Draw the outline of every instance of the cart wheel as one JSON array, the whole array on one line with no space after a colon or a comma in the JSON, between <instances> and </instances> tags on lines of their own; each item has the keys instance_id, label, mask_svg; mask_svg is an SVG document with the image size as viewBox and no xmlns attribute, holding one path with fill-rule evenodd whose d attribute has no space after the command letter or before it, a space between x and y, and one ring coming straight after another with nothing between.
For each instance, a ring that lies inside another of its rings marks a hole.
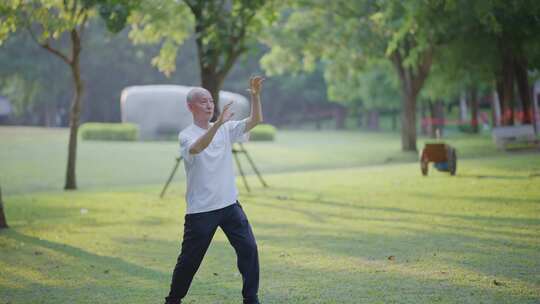
<instances>
[{"instance_id":1,"label":"cart wheel","mask_svg":"<svg viewBox=\"0 0 540 304\"><path fill-rule=\"evenodd\" d=\"M428 168L429 162L426 156L425 157L423 153L420 162L421 171L423 176L427 176L428 174Z\"/></svg>"},{"instance_id":2,"label":"cart wheel","mask_svg":"<svg viewBox=\"0 0 540 304\"><path fill-rule=\"evenodd\" d=\"M451 175L454 176L456 172L457 168L457 159L456 150L452 148L449 152L449 170Z\"/></svg>"}]
</instances>

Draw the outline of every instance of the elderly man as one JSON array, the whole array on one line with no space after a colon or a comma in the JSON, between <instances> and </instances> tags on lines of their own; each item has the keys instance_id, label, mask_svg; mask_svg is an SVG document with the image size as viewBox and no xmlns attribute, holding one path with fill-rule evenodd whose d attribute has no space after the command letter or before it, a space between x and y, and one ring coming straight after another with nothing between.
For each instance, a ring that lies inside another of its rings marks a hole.
<instances>
[{"instance_id":1,"label":"elderly man","mask_svg":"<svg viewBox=\"0 0 540 304\"><path fill-rule=\"evenodd\" d=\"M181 155L184 159L187 181L186 201L187 207L185 219L183 240L180 254L173 272L170 292L166 298L166 304L179 304L187 293L193 278L209 246L217 227L221 227L237 254L237 265L243 279L242 295L244 304L258 304L259 268L257 245L247 217L238 201L238 192L236 187L232 159L232 144L240 140L243 135L263 120L260 99L263 77L258 76L250 78L251 113L248 118L238 121L231 120L234 114L230 110L231 102L225 106L213 125L210 120L214 112L214 104L211 94L203 88L194 88L187 95L187 105L193 116L193 123L179 134Z\"/></svg>"}]
</instances>

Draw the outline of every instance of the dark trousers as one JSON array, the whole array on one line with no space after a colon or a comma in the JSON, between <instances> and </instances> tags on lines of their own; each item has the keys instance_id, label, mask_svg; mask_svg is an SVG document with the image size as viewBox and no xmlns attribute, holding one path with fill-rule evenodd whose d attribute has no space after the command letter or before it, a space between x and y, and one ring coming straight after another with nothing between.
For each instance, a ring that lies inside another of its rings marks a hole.
<instances>
[{"instance_id":1,"label":"dark trousers","mask_svg":"<svg viewBox=\"0 0 540 304\"><path fill-rule=\"evenodd\" d=\"M257 296L259 284L259 267L257 245L250 224L238 200L235 204L213 211L185 215L184 233L181 251L173 272L170 292L166 299L168 303L180 303L187 293L193 278L200 265L218 226L221 227L237 254L237 265L243 279L242 293L245 304L259 304Z\"/></svg>"}]
</instances>

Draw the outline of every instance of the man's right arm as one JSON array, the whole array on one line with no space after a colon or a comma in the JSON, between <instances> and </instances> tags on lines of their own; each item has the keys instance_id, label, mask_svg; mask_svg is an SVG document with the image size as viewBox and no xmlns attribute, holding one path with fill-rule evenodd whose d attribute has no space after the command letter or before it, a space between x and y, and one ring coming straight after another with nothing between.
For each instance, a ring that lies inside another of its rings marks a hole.
<instances>
[{"instance_id":1,"label":"man's right arm","mask_svg":"<svg viewBox=\"0 0 540 304\"><path fill-rule=\"evenodd\" d=\"M218 129L226 122L230 120L234 113L230 112L230 108L233 102L231 102L225 106L222 111L215 123L211 126L207 132L198 139L191 146L189 149L189 154L197 154L201 152L206 149L214 137Z\"/></svg>"},{"instance_id":2,"label":"man's right arm","mask_svg":"<svg viewBox=\"0 0 540 304\"><path fill-rule=\"evenodd\" d=\"M212 125L206 133L199 138L193 143L189 149L189 153L192 154L197 154L201 152L208 147L208 146L214 137L221 124L216 123Z\"/></svg>"}]
</instances>

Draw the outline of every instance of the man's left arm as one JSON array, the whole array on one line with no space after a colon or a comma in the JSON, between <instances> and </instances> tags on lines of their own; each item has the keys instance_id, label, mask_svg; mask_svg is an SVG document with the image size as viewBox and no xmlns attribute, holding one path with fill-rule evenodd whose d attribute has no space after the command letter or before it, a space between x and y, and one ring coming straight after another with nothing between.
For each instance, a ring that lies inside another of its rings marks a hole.
<instances>
[{"instance_id":1,"label":"man's left arm","mask_svg":"<svg viewBox=\"0 0 540 304\"><path fill-rule=\"evenodd\" d=\"M251 112L249 117L246 123L246 126L244 132L248 132L255 127L255 126L263 121L262 109L260 99L260 94L262 87L262 83L265 79L261 76L250 77L250 83L251 105Z\"/></svg>"}]
</instances>

